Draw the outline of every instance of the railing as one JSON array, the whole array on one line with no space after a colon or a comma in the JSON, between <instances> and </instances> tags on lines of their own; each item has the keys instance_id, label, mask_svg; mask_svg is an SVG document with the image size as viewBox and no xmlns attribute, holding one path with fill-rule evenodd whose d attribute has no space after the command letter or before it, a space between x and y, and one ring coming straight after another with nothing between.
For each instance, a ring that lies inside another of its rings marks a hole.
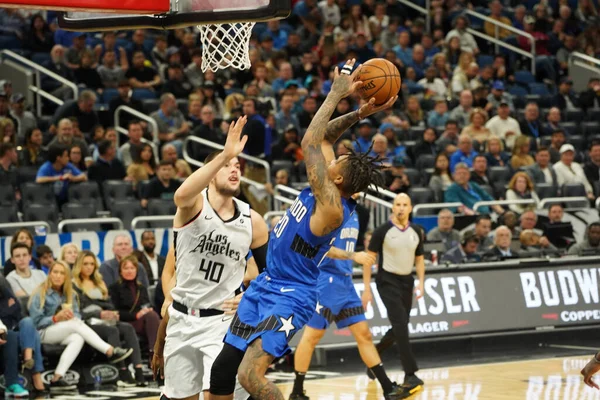
<instances>
[{"instance_id":1,"label":"railing","mask_svg":"<svg viewBox=\"0 0 600 400\"><path fill-rule=\"evenodd\" d=\"M31 227L35 228L40 226L44 226L46 228L46 232L49 233L51 232L51 227L48 222L42 221L29 221L27 222L4 223L0 223L0 229L4 229L23 228Z\"/></svg>"},{"instance_id":2,"label":"railing","mask_svg":"<svg viewBox=\"0 0 600 400\"><path fill-rule=\"evenodd\" d=\"M531 72L534 76L536 72L535 60L536 50L535 38L532 35L524 31L503 23L484 15L468 9L464 11L465 13L474 17L490 23L494 25L495 33L493 37L469 27L466 31L475 36L476 36L495 44L495 52L498 53L498 46L503 47L516 53L531 59ZM531 48L529 52L505 42L499 36L500 29L507 30L519 36L527 38L531 44Z\"/></svg>"},{"instance_id":3,"label":"railing","mask_svg":"<svg viewBox=\"0 0 600 400\"><path fill-rule=\"evenodd\" d=\"M118 131L125 134L128 132L122 128L120 124L120 112L126 112L148 123L152 128L152 134L154 143L159 143L159 131L157 122L152 118L130 107L125 105L120 105L115 111L114 115L115 125Z\"/></svg>"},{"instance_id":4,"label":"railing","mask_svg":"<svg viewBox=\"0 0 600 400\"><path fill-rule=\"evenodd\" d=\"M300 191L290 187L283 185L276 185L274 188L275 195L273 196L274 202L274 211L283 211L283 203L290 205L292 204L294 200L280 194L281 192L286 193L290 195L294 198L300 193Z\"/></svg>"},{"instance_id":5,"label":"railing","mask_svg":"<svg viewBox=\"0 0 600 400\"><path fill-rule=\"evenodd\" d=\"M544 209L547 204L556 203L579 203L583 202L589 205L589 198L582 196L575 196L573 197L552 197L543 199L539 204L539 208ZM582 208L589 208L587 206Z\"/></svg>"},{"instance_id":6,"label":"railing","mask_svg":"<svg viewBox=\"0 0 600 400\"><path fill-rule=\"evenodd\" d=\"M133 218L130 226L131 230L133 230L137 229L137 225L142 222L165 221L169 221L173 222L173 220L174 216L170 216L166 215L168 216L141 216Z\"/></svg>"},{"instance_id":7,"label":"railing","mask_svg":"<svg viewBox=\"0 0 600 400\"><path fill-rule=\"evenodd\" d=\"M386 197L391 199L392 201L396 198L397 194L384 188L373 185L370 185L369 188L371 191L382 195Z\"/></svg>"},{"instance_id":8,"label":"railing","mask_svg":"<svg viewBox=\"0 0 600 400\"><path fill-rule=\"evenodd\" d=\"M63 104L62 100L55 97L41 88L41 78L40 73L47 75L47 76L60 82L64 85L71 88L73 91L73 98L78 99L78 88L75 84L59 75L32 61L10 50L2 50L0 53L0 64L4 57L10 57L31 68L35 71L36 79L36 86L32 85L29 89L33 91L36 95L36 101L37 115L42 115L42 102L40 97L43 97L59 105L59 106Z\"/></svg>"},{"instance_id":9,"label":"railing","mask_svg":"<svg viewBox=\"0 0 600 400\"><path fill-rule=\"evenodd\" d=\"M595 202L595 208L599 210L600 210L600 197L598 197Z\"/></svg>"},{"instance_id":10,"label":"railing","mask_svg":"<svg viewBox=\"0 0 600 400\"><path fill-rule=\"evenodd\" d=\"M194 136L188 136L185 140L183 146L183 152L184 160L190 164L199 167L204 166L204 163L197 160L191 157L188 152L187 149L189 142L195 142L217 150L222 150L225 146ZM238 157L254 162L261 165L265 168L266 182L271 183L271 172L270 165L265 161L255 157L243 153L239 153ZM240 178L242 182L264 189L264 184L246 178L242 176Z\"/></svg>"},{"instance_id":11,"label":"railing","mask_svg":"<svg viewBox=\"0 0 600 400\"><path fill-rule=\"evenodd\" d=\"M116 225L118 230L124 229L124 225L121 219L114 217L108 218L96 218L74 219L65 219L58 223L58 233L64 233L65 226L74 225L100 224L105 224L110 223Z\"/></svg>"},{"instance_id":12,"label":"railing","mask_svg":"<svg viewBox=\"0 0 600 400\"><path fill-rule=\"evenodd\" d=\"M572 65L573 66L578 66L587 69L600 75L600 59L595 58L579 52L572 52L569 56L568 61L568 65L570 69ZM590 63L595 65L596 66L590 65Z\"/></svg>"},{"instance_id":13,"label":"railing","mask_svg":"<svg viewBox=\"0 0 600 400\"><path fill-rule=\"evenodd\" d=\"M453 202L449 203L439 203L421 204L414 206L412 211L413 215L413 216L417 216L421 210L439 209L450 208L456 208L462 206L464 206L464 204L459 202Z\"/></svg>"},{"instance_id":14,"label":"railing","mask_svg":"<svg viewBox=\"0 0 600 400\"><path fill-rule=\"evenodd\" d=\"M408 0L398 0L400 3L419 12L425 16L426 26L426 31L430 33L431 23L431 14L429 10L431 9L430 2L430 0L425 0L425 8L415 4L412 2Z\"/></svg>"},{"instance_id":15,"label":"railing","mask_svg":"<svg viewBox=\"0 0 600 400\"><path fill-rule=\"evenodd\" d=\"M478 208L486 206L499 205L523 205L530 204L537 205L537 202L533 199L523 199L519 200L502 200L484 201L480 201L475 203L472 210L476 213Z\"/></svg>"},{"instance_id":16,"label":"railing","mask_svg":"<svg viewBox=\"0 0 600 400\"><path fill-rule=\"evenodd\" d=\"M569 75L573 80L573 89L577 91L583 91L587 89L589 80L591 77L597 78L600 74L600 59L589 56L579 52L573 52L569 55L568 62L568 69Z\"/></svg>"},{"instance_id":17,"label":"railing","mask_svg":"<svg viewBox=\"0 0 600 400\"><path fill-rule=\"evenodd\" d=\"M277 216L283 216L285 213L285 211L270 211L266 213L263 216L264 219L267 224L268 225L271 218ZM272 229L274 227L268 227Z\"/></svg>"}]
</instances>

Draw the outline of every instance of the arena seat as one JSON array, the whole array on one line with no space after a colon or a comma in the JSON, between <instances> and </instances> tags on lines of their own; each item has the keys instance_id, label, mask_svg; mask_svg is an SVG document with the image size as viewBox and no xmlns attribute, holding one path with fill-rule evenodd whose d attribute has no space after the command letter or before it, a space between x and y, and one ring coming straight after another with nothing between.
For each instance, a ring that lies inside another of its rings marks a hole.
<instances>
[{"instance_id":1,"label":"arena seat","mask_svg":"<svg viewBox=\"0 0 600 400\"><path fill-rule=\"evenodd\" d=\"M93 181L88 181L86 182L75 183L69 185L68 193L68 197L70 202L78 202L84 204L92 204L96 211L100 211L104 210L104 206L102 200L100 189L97 182Z\"/></svg>"},{"instance_id":2,"label":"arena seat","mask_svg":"<svg viewBox=\"0 0 600 400\"><path fill-rule=\"evenodd\" d=\"M38 184L34 182L28 182L21 185L21 190L23 205L25 209L29 204L35 203L39 205L56 205L56 198L54 192L53 184Z\"/></svg>"}]
</instances>

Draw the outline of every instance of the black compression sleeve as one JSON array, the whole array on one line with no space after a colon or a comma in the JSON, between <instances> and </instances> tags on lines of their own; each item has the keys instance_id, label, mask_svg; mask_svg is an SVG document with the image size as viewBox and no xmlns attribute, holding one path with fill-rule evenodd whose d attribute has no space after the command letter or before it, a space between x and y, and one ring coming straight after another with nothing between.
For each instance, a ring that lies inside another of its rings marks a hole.
<instances>
[{"instance_id":1,"label":"black compression sleeve","mask_svg":"<svg viewBox=\"0 0 600 400\"><path fill-rule=\"evenodd\" d=\"M255 260L258 270L259 273L262 273L266 267L266 257L268 245L268 240L265 244L255 249L250 249L252 250L252 254Z\"/></svg>"}]
</instances>

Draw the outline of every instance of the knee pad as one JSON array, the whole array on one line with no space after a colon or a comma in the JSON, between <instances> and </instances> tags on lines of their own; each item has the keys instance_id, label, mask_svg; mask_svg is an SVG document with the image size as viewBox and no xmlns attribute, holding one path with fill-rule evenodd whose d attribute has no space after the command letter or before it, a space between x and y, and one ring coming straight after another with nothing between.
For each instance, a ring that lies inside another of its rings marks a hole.
<instances>
[{"instance_id":1,"label":"knee pad","mask_svg":"<svg viewBox=\"0 0 600 400\"><path fill-rule=\"evenodd\" d=\"M225 344L221 352L212 365L210 379L210 393L214 395L220 395L222 396L234 393L237 373L238 368L244 356L244 352L228 344Z\"/></svg>"}]
</instances>

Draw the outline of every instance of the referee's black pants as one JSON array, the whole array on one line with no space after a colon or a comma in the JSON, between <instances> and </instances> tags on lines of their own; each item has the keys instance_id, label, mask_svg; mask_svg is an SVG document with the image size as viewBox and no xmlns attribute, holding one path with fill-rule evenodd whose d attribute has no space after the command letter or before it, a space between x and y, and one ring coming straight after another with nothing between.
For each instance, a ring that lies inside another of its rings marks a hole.
<instances>
[{"instance_id":1,"label":"referee's black pants","mask_svg":"<svg viewBox=\"0 0 600 400\"><path fill-rule=\"evenodd\" d=\"M379 294L387 310L388 317L392 326L392 331L400 351L400 358L405 374L413 374L419 370L409 342L409 333L408 326L413 297L414 283L414 279L412 275L399 275L388 272L380 268L377 274L376 281Z\"/></svg>"}]
</instances>

